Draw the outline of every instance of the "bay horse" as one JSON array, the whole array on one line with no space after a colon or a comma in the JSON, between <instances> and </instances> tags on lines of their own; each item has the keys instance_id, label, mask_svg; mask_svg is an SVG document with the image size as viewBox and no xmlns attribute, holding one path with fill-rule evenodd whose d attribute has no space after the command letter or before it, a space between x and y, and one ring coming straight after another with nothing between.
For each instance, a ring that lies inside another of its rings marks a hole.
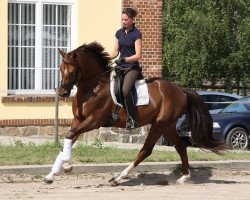
<instances>
[{"instance_id":1,"label":"bay horse","mask_svg":"<svg viewBox=\"0 0 250 200\"><path fill-rule=\"evenodd\" d=\"M194 91L190 89L184 89L177 85L161 78L152 78L145 81L148 87L149 97L149 105L136 107L136 126L141 127L145 125L152 124L144 144L134 161L117 177L111 180L111 185L118 185L120 180L128 176L130 172L152 153L155 144L161 136L165 137L173 144L181 159L182 165L182 175L176 182L183 183L191 177L186 146L177 133L176 128L177 119L186 111L186 117L191 126L193 141L197 147L208 149L218 154L223 148L222 142L216 140L212 135L213 130L212 123L212 119L206 106L200 96ZM60 68L62 78L59 93L60 97L69 97L73 86L77 84L77 91L74 97L72 106L73 118L71 128L65 135L63 148L58 155L52 168L50 173L43 179L47 183L52 183L54 175L60 172L64 163L70 160L72 152L72 146L78 138L80 134L106 126L116 106L113 101L110 92L110 66L111 60L108 54L102 45L96 42L83 45L68 53L58 50L63 58ZM126 122L126 112L124 108L119 109L119 118L113 126L116 127L125 128ZM72 166L68 164L67 171L72 170Z\"/></svg>"}]
</instances>

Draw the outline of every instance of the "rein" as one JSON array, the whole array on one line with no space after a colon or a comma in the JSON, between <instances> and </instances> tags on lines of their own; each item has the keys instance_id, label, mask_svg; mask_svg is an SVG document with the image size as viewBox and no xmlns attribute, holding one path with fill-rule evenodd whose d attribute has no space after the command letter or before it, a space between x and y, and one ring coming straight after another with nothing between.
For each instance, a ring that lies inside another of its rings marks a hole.
<instances>
[{"instance_id":1,"label":"rein","mask_svg":"<svg viewBox=\"0 0 250 200\"><path fill-rule=\"evenodd\" d=\"M61 80L61 87L67 90L71 90L75 84L77 87L78 83L77 77L79 68L80 65L76 63L72 63L63 59L62 62L66 64L70 64L72 66L76 68L76 71L74 80L70 82L66 83L63 83ZM117 68L118 68L117 66L113 67L114 69L112 69L113 68L111 66L115 63L111 63L111 64L107 66L111 69L110 70L104 72L96 76L96 77L103 76L106 74L111 72L111 71ZM110 82L109 80L107 83Z\"/></svg>"},{"instance_id":2,"label":"rein","mask_svg":"<svg viewBox=\"0 0 250 200\"><path fill-rule=\"evenodd\" d=\"M78 62L74 60L68 59L63 58L62 62L66 64L70 65L76 68L76 72L73 74L71 75L74 75L74 79L71 81L67 83L63 83L63 81L61 81L61 87L69 91L74 87L74 85L78 86L78 81L79 66L80 68L79 62ZM102 73L95 76L96 77L92 77L89 79L97 78L102 79L99 77L102 77L106 75L107 73L111 73L111 71L115 71L116 75L121 74L121 71L125 70L123 69L117 65L113 67L111 66L115 63L114 62L106 66L110 68L110 70L108 70ZM81 48L78 52L84 55L85 48ZM112 80L109 79L109 81L103 80L99 80L99 83L103 82L101 81L106 81L104 82L108 83ZM83 74L84 76L84 73Z\"/></svg>"}]
</instances>

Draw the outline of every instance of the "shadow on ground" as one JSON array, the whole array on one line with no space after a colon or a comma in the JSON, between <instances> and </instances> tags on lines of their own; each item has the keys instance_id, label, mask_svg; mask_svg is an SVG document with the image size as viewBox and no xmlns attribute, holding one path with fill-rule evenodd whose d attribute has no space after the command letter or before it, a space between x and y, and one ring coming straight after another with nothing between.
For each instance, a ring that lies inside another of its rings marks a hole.
<instances>
[{"instance_id":1,"label":"shadow on ground","mask_svg":"<svg viewBox=\"0 0 250 200\"><path fill-rule=\"evenodd\" d=\"M166 185L175 184L178 178L180 178L182 174L181 172L181 168L179 167L174 169L169 174L159 173L139 173L138 176L132 177L131 179L123 180L123 182L119 185L126 186L147 185L155 185L164 186ZM221 179L215 180L217 179L211 179L213 172L213 168L206 167L208 168L192 168L191 170L191 174L192 176L189 182L189 183L194 184L214 183L219 184L238 184L242 182L223 180L222 176Z\"/></svg>"}]
</instances>

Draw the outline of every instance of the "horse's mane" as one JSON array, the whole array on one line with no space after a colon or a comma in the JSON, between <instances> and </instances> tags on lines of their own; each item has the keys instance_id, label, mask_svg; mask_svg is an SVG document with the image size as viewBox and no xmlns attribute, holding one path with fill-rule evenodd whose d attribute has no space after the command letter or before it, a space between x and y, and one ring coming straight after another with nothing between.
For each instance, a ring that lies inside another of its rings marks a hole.
<instances>
[{"instance_id":1,"label":"horse's mane","mask_svg":"<svg viewBox=\"0 0 250 200\"><path fill-rule=\"evenodd\" d=\"M90 54L94 56L100 63L105 70L110 70L110 67L108 65L110 64L111 58L110 60L110 55L106 52L104 48L100 43L96 42L91 42L93 43L85 44L84 44L80 46L74 50L69 53L69 54L73 54L77 52L78 52L82 54Z\"/></svg>"}]
</instances>

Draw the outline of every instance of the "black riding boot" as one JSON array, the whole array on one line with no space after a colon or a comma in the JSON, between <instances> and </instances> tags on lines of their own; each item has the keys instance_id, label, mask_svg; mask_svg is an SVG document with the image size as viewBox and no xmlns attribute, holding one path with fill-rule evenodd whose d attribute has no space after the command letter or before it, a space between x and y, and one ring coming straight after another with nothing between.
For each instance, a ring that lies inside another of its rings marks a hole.
<instances>
[{"instance_id":1,"label":"black riding boot","mask_svg":"<svg viewBox=\"0 0 250 200\"><path fill-rule=\"evenodd\" d=\"M136 123L135 120L135 110L133 101L131 93L129 93L124 99L124 103L127 115L126 125L126 129L131 129L135 128L136 125L134 124Z\"/></svg>"}]
</instances>

